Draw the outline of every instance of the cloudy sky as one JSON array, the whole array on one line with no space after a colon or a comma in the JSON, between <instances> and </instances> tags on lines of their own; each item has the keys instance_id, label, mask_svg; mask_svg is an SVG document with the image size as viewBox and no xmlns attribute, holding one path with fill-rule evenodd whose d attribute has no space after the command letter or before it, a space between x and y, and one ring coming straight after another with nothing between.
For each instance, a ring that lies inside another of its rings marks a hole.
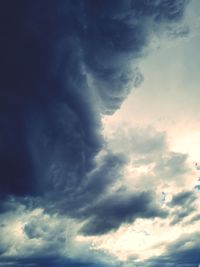
<instances>
[{"instance_id":1,"label":"cloudy sky","mask_svg":"<svg viewBox=\"0 0 200 267\"><path fill-rule=\"evenodd\" d=\"M7 0L0 2L0 27L1 31L0 54L0 241L0 266L19 267L87 267L180 267L200 267L200 234L199 230L200 212L200 94L199 85L200 53L200 0L34 0Z\"/></svg>"}]
</instances>

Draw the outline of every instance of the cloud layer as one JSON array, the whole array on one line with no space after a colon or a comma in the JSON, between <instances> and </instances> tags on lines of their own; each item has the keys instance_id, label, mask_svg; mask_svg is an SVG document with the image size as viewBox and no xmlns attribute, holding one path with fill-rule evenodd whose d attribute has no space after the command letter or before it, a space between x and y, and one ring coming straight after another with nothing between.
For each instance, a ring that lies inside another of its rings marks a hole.
<instances>
[{"instance_id":1,"label":"cloud layer","mask_svg":"<svg viewBox=\"0 0 200 267\"><path fill-rule=\"evenodd\" d=\"M149 50L149 44L154 35L161 36L164 31L174 32L174 37L181 35L176 28L183 16L188 0L109 0L83 0L52 0L18 1L10 0L0 2L0 27L1 33L0 56L1 60L0 71L0 128L0 190L1 204L0 209L3 222L7 218L10 223L13 219L11 213L22 208L28 219L17 231L15 242L19 241L19 235L28 245L17 249L8 238L4 238L0 245L0 265L21 266L89 266L95 258L81 260L82 255L77 256L76 260L68 254L68 259L64 258L63 247L68 245L68 240L63 236L66 230L65 222L62 216L66 216L66 220L73 218L76 222L74 227L86 236L99 236L117 230L121 225L133 223L139 218L151 219L156 218L165 219L170 212L159 207L152 191L147 188L138 191L134 188L130 190L123 182L124 169L130 158L128 147L126 156L122 150L118 153L109 147L103 137L101 119L103 115L111 115L116 111L133 88L138 87L144 79L137 65ZM131 148L137 155L152 155L166 149L164 134L150 135L146 139L146 133L141 131L136 135L136 140ZM170 153L161 158L153 170L156 176L164 175L165 179L185 173L187 169L177 170L177 164L185 167L186 155L175 153ZM171 205L176 205L185 199L185 195L173 198ZM35 215L28 215L41 208L45 214ZM35 248L28 253L31 244L37 244ZM5 235L7 227L4 223L1 226ZM55 254L51 254L55 247ZM94 264L90 266L103 266ZM70 247L71 251L76 250Z\"/></svg>"}]
</instances>

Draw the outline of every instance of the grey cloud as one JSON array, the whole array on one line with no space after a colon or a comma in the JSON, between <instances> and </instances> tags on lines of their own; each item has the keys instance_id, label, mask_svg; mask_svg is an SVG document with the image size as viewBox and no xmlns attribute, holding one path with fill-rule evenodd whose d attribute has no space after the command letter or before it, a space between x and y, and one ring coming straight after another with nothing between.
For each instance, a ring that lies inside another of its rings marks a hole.
<instances>
[{"instance_id":1,"label":"grey cloud","mask_svg":"<svg viewBox=\"0 0 200 267\"><path fill-rule=\"evenodd\" d=\"M114 151L122 152L126 153L135 154L138 156L144 156L151 155L151 156L156 153L161 153L166 150L167 146L166 136L164 132L158 132L154 129L149 127L145 128L130 128L129 130L128 125L126 131L122 129L118 129L113 136L109 138L109 145L112 149Z\"/></svg>"},{"instance_id":2,"label":"grey cloud","mask_svg":"<svg viewBox=\"0 0 200 267\"><path fill-rule=\"evenodd\" d=\"M181 176L186 174L190 170L188 166L187 165L187 159L188 155L186 154L174 152L170 152L168 153L162 157L160 159L157 163L154 169L154 171L156 175L164 178L165 179L171 179L169 180L177 179Z\"/></svg>"},{"instance_id":3,"label":"grey cloud","mask_svg":"<svg viewBox=\"0 0 200 267\"><path fill-rule=\"evenodd\" d=\"M200 185L196 185L194 188L195 190L200 191Z\"/></svg>"},{"instance_id":4,"label":"grey cloud","mask_svg":"<svg viewBox=\"0 0 200 267\"><path fill-rule=\"evenodd\" d=\"M188 27L184 25L180 26L180 25L176 27L167 27L167 36L172 39L179 37L187 37L189 33L189 31L190 31Z\"/></svg>"},{"instance_id":5,"label":"grey cloud","mask_svg":"<svg viewBox=\"0 0 200 267\"><path fill-rule=\"evenodd\" d=\"M136 5L138 8L138 9L140 12L141 13L147 14L152 13L155 15L155 19L158 20L175 20L184 12L183 5L184 4L185 4L189 1L181 0L177 1L169 0L161 1L163 0L153 1L147 1L143 0L139 2L137 0L133 0L132 3L132 5L133 9ZM144 7L145 5L145 9L143 9Z\"/></svg>"},{"instance_id":6,"label":"grey cloud","mask_svg":"<svg viewBox=\"0 0 200 267\"><path fill-rule=\"evenodd\" d=\"M24 229L25 234L26 234L29 239L38 239L45 240L45 242L48 242L48 246L52 241L55 245L56 242L56 248L59 248L57 247L63 245L66 241L70 240L70 236L67 236L66 232L66 228L70 227L68 226L70 225L57 224L51 225L50 223L50 219L46 219L42 218L41 220L40 216L33 216L29 221L29 222L25 224Z\"/></svg>"},{"instance_id":7,"label":"grey cloud","mask_svg":"<svg viewBox=\"0 0 200 267\"><path fill-rule=\"evenodd\" d=\"M81 220L89 220L85 229L87 233L100 233L118 228L123 222L131 222L138 217L149 218L158 216L165 217L166 213L154 206L151 194L141 193L126 196L126 192L108 195L109 189L121 176L120 171L127 160L123 157L110 152L100 161L95 161L97 156L107 147L101 135L101 115L114 113L134 86L138 86L143 80L137 64L144 54L152 35L164 29L166 25L173 25L179 22L184 13L187 1L179 0L124 1L88 0L83 1L65 0L37 0L33 1L19 0L0 1L0 29L1 33L0 54L1 61L0 68L0 124L1 128L0 139L0 191L3 201L12 194L14 201L27 202L30 207L35 205L49 207L54 212L65 213ZM35 254L34 261L28 256L23 260L23 252L15 259L11 259L16 265L57 266L64 264L62 260L53 259L44 257L57 246L51 242ZM165 159L156 167L157 174L164 168L166 174L177 174L177 164L184 166L185 158L180 155L172 155L171 159ZM48 240L46 229L42 225L38 226L33 217L31 222L27 223L24 229L29 242L36 238ZM151 145L146 144L145 152L150 154L154 146L162 146L162 136L156 145L156 141L150 139ZM14 207L1 205L3 213ZM107 216L107 225L104 225L100 216ZM138 144L135 149L140 151L143 142ZM93 229L92 221L97 222L97 229ZM87 206L89 200L93 205ZM33 201L26 199L33 197Z\"/></svg>"},{"instance_id":8,"label":"grey cloud","mask_svg":"<svg viewBox=\"0 0 200 267\"><path fill-rule=\"evenodd\" d=\"M195 215L186 223L190 224L194 223L198 221L200 221L200 214L196 214L198 215Z\"/></svg>"},{"instance_id":9,"label":"grey cloud","mask_svg":"<svg viewBox=\"0 0 200 267\"><path fill-rule=\"evenodd\" d=\"M91 217L82 230L85 234L90 235L100 235L117 229L121 224L126 223L130 223L134 222L138 218L153 218L157 217L164 218L168 215L167 211L161 210L155 202L152 192L143 192L135 193L123 192L123 190L109 196L93 206L86 211Z\"/></svg>"},{"instance_id":10,"label":"grey cloud","mask_svg":"<svg viewBox=\"0 0 200 267\"><path fill-rule=\"evenodd\" d=\"M55 214L50 215L37 208L36 210L30 211L26 209L13 212L9 212L6 214L1 215L1 221L6 223L0 233L0 247L1 249L0 266L4 266L4 263L10 263L11 266L34 266L66 266L67 263L80 262L80 263L92 259L92 253L87 244L80 244L75 242L74 238L77 231L75 222L65 217L59 216ZM77 248L79 252L75 252ZM96 256L96 261L99 261ZM89 251L91 255L89 258Z\"/></svg>"},{"instance_id":11,"label":"grey cloud","mask_svg":"<svg viewBox=\"0 0 200 267\"><path fill-rule=\"evenodd\" d=\"M1 13L1 25L6 25L2 31L1 55L2 59L0 81L2 95L1 102L2 113L0 118L3 130L1 134L1 148L0 163L2 167L1 184L1 192L5 194L26 195L37 195L51 190L64 188L70 192L75 190L93 166L93 159L103 146L103 141L100 135L100 113L113 113L120 105L131 89L139 84L142 79L136 63L143 55L143 51L147 46L153 32L159 31L157 25L178 22L183 15L185 6L187 1L122 1L89 1L80 2L57 0L28 2L23 0L16 2L11 0L10 2L2 2L0 7Z\"/></svg>"},{"instance_id":12,"label":"grey cloud","mask_svg":"<svg viewBox=\"0 0 200 267\"><path fill-rule=\"evenodd\" d=\"M197 196L191 191L185 191L180 193L173 196L173 197L171 201L168 205L169 205L169 207L173 208L172 217L171 225L177 224L183 222L183 220L187 219L187 217L193 214L197 209L195 202L197 200Z\"/></svg>"},{"instance_id":13,"label":"grey cloud","mask_svg":"<svg viewBox=\"0 0 200 267\"><path fill-rule=\"evenodd\" d=\"M176 241L168 246L166 256L162 257L170 263L177 264L176 266L184 266L189 266L193 267L194 266L198 266L198 265L200 261L200 256L199 252L200 250L199 241L199 237L200 237L198 232L190 234L188 234L184 236L184 235Z\"/></svg>"},{"instance_id":14,"label":"grey cloud","mask_svg":"<svg viewBox=\"0 0 200 267\"><path fill-rule=\"evenodd\" d=\"M110 151L105 150L103 153L96 158L92 171L87 174L84 181L77 187L75 191L65 193L67 192L64 191L58 194L57 190L55 193L51 193L45 200L41 200L41 202L47 212L52 214L58 211L62 214L68 214L69 216L77 218L81 220L83 216L83 212L91 203L95 204L106 195L107 195L112 188L116 186L117 183L121 183L124 166L128 162L125 156L121 154L114 154ZM51 205L48 204L51 203Z\"/></svg>"},{"instance_id":15,"label":"grey cloud","mask_svg":"<svg viewBox=\"0 0 200 267\"><path fill-rule=\"evenodd\" d=\"M112 132L108 137L108 144L112 151L116 152L120 152L126 154L129 159L129 165L133 171L128 171L129 178L134 181L137 188L147 188L154 191L158 184L166 184L173 183L179 185L184 183L187 178L187 175L191 174L191 169L188 163L188 154L174 152L169 150L169 144L167 140L165 132L161 132L157 131L152 127L140 128L129 128L127 124L126 129L122 129L118 128Z\"/></svg>"},{"instance_id":16,"label":"grey cloud","mask_svg":"<svg viewBox=\"0 0 200 267\"><path fill-rule=\"evenodd\" d=\"M74 267L105 267L112 266L114 265L110 265L101 263L95 263L88 261L75 260L67 259L64 257L59 257L61 258L51 256L51 257L40 256L40 257L20 258L15 258L11 257L1 261L0 266L5 267L3 266L16 267L42 267L46 266L51 267L67 267L65 266Z\"/></svg>"},{"instance_id":17,"label":"grey cloud","mask_svg":"<svg viewBox=\"0 0 200 267\"><path fill-rule=\"evenodd\" d=\"M157 257L154 257L140 263L135 262L130 260L130 266L134 266L143 267L141 266L150 267L152 266L157 267L163 266L165 267L169 267L173 266L180 267L195 267L199 265L200 260L200 256L199 251L200 251L199 240L199 232L193 232L195 233L188 234L184 234L179 238L173 242L166 244L166 252L161 255Z\"/></svg>"},{"instance_id":18,"label":"grey cloud","mask_svg":"<svg viewBox=\"0 0 200 267\"><path fill-rule=\"evenodd\" d=\"M174 196L173 197L170 204L172 206L180 206L182 207L187 206L191 204L195 201L197 197L195 196L194 192L190 191L185 191L183 192L179 192L181 193L177 194Z\"/></svg>"},{"instance_id":19,"label":"grey cloud","mask_svg":"<svg viewBox=\"0 0 200 267\"><path fill-rule=\"evenodd\" d=\"M192 206L185 208L182 209L184 210L178 210L174 211L173 216L170 216L173 218L170 223L170 225L174 225L180 223L182 223L185 218L186 218L196 211L196 207L190 207Z\"/></svg>"}]
</instances>

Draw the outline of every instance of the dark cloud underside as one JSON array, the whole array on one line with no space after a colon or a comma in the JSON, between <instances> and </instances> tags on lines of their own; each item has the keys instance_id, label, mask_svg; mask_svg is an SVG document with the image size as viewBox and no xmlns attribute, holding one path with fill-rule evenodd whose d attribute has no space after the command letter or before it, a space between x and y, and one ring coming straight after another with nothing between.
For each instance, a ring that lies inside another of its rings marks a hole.
<instances>
[{"instance_id":1,"label":"dark cloud underside","mask_svg":"<svg viewBox=\"0 0 200 267\"><path fill-rule=\"evenodd\" d=\"M193 267L198 266L200 261L200 257L199 250L200 252L199 239L199 232L196 232L196 233L184 235L174 242L170 244L169 245L165 254L162 256L156 259L151 262L152 266L164 266L169 267L167 266ZM147 266L149 266L148 263Z\"/></svg>"},{"instance_id":2,"label":"dark cloud underside","mask_svg":"<svg viewBox=\"0 0 200 267\"><path fill-rule=\"evenodd\" d=\"M104 267L109 266L109 265L90 263L92 262L84 262L78 261L68 260L64 258L45 257L41 257L39 258L20 259L12 258L6 259L7 262L4 262L0 263L0 266L5 267L7 266L12 267L26 267L24 266L42 267L46 266L51 267L64 267L68 266L73 267Z\"/></svg>"},{"instance_id":3,"label":"dark cloud underside","mask_svg":"<svg viewBox=\"0 0 200 267\"><path fill-rule=\"evenodd\" d=\"M166 218L168 214L167 212L160 209L156 204L153 195L149 192L144 192L133 194L121 191L123 192L114 193L116 194L110 196L94 206L88 209L89 214L91 214L91 218L87 224L82 229L85 234L90 235L98 234L100 235L116 229L123 223L130 223L134 222L138 218L156 218L154 217Z\"/></svg>"}]
</instances>

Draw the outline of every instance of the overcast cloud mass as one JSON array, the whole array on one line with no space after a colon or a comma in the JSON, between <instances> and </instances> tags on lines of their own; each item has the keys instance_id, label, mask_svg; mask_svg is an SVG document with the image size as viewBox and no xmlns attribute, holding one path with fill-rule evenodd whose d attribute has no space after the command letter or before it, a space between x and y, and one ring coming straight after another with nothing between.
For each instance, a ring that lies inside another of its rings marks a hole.
<instances>
[{"instance_id":1,"label":"overcast cloud mass","mask_svg":"<svg viewBox=\"0 0 200 267\"><path fill-rule=\"evenodd\" d=\"M189 152L182 150L174 150L168 137L168 131L155 126L150 122L139 126L131 122L131 118L138 115L131 112L125 116L126 123L116 122L120 120L117 112L123 110L123 104L135 89L139 91L145 80L145 76L140 69L142 62L155 51L157 41L161 47L182 40L189 40L191 32L188 10L195 10L195 5L186 0L7 0L0 1L0 30L1 34L0 51L0 241L0 266L25 267L104 266L173 266L196 267L200 262L200 251L198 226L199 218L199 198L198 183L191 187L191 177L197 175L192 168ZM148 104L144 101L140 109L141 116L149 116L145 111ZM163 98L162 82L157 85L162 103ZM161 69L155 62L151 69ZM151 92L147 90L145 95L149 96Z\"/></svg>"}]
</instances>

